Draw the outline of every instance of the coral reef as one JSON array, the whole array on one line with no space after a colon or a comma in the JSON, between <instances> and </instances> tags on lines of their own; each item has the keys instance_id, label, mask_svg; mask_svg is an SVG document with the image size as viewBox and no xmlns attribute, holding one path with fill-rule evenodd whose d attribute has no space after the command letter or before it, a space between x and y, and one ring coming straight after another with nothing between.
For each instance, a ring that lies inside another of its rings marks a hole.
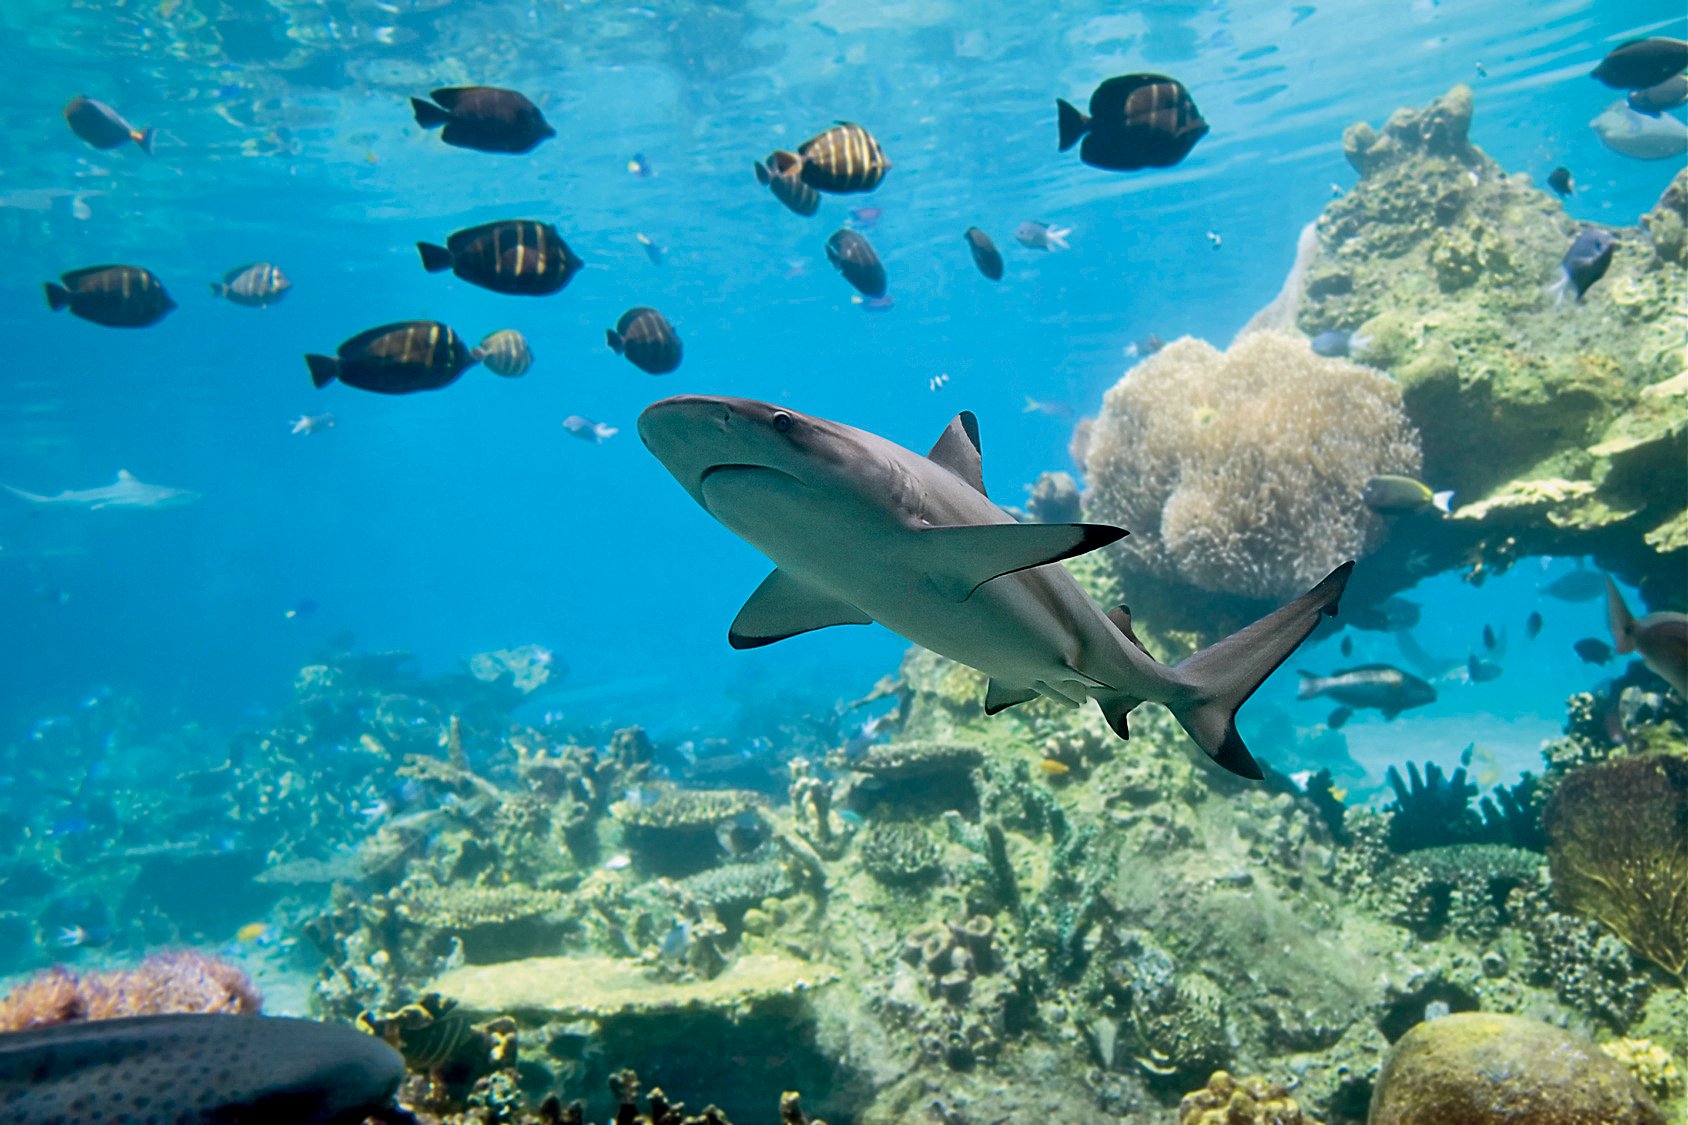
<instances>
[{"instance_id":1,"label":"coral reef","mask_svg":"<svg viewBox=\"0 0 1688 1125\"><path fill-rule=\"evenodd\" d=\"M261 1010L261 996L243 971L230 964L189 950L151 956L134 968L78 973L62 968L50 969L19 984L0 1001L0 1033L72 1022L169 1013L208 1013L253 1014Z\"/></svg>"},{"instance_id":2,"label":"coral reef","mask_svg":"<svg viewBox=\"0 0 1688 1125\"><path fill-rule=\"evenodd\" d=\"M1683 986L1688 965L1688 757L1660 753L1587 766L1570 773L1560 782L1546 808L1545 823L1550 841L1548 854L1557 895L1571 910L1594 917Z\"/></svg>"},{"instance_id":3,"label":"coral reef","mask_svg":"<svg viewBox=\"0 0 1688 1125\"><path fill-rule=\"evenodd\" d=\"M1637 1125L1664 1125L1664 1117L1633 1078L1616 1060L1584 1040L1540 1021L1489 1013L1452 1014L1419 1024L1396 1044L1378 1080L1368 1120L1371 1125L1495 1125L1526 1120L1538 1125L1577 1125L1590 1121L1628 1122Z\"/></svg>"},{"instance_id":4,"label":"coral reef","mask_svg":"<svg viewBox=\"0 0 1688 1125\"><path fill-rule=\"evenodd\" d=\"M1303 1113L1295 1100L1283 1086L1257 1077L1237 1079L1224 1071L1216 1071L1202 1089L1184 1096L1178 1110L1177 1125L1320 1125L1316 1119Z\"/></svg>"},{"instance_id":5,"label":"coral reef","mask_svg":"<svg viewBox=\"0 0 1688 1125\"><path fill-rule=\"evenodd\" d=\"M1298 593L1340 562L1366 554L1381 536L1385 524L1360 499L1367 479L1382 474L1415 475L1421 466L1417 435L1403 412L1399 389L1385 375L1347 360L1317 356L1302 338L1259 331L1241 338L1224 354L1193 338L1178 340L1137 366L1107 393L1091 434L1086 465L1086 510L1091 518L1129 528L1131 535L1112 550L1126 572L1247 599L1274 599ZM1140 584L1127 581L1135 597Z\"/></svg>"},{"instance_id":6,"label":"coral reef","mask_svg":"<svg viewBox=\"0 0 1688 1125\"><path fill-rule=\"evenodd\" d=\"M1361 177L1355 188L1327 206L1316 226L1317 246L1298 258L1296 283L1282 301L1308 336L1333 328L1361 331L1370 341L1363 360L1397 378L1407 413L1423 435L1423 480L1457 492L1456 519L1419 527L1373 556L1370 576L1347 591L1350 606L1380 599L1429 573L1460 566L1477 578L1529 554L1594 555L1598 565L1638 582L1650 605L1680 595L1681 551L1688 546L1688 482L1681 470L1688 439L1683 422L1681 341L1688 326L1684 208L1688 175L1680 172L1639 227L1614 228L1619 245L1608 275L1577 304L1557 302L1546 288L1580 227L1557 200L1521 176L1507 174L1468 140L1475 103L1469 88L1458 86L1423 109L1399 109L1381 130L1357 123L1343 137L1347 157Z\"/></svg>"}]
</instances>

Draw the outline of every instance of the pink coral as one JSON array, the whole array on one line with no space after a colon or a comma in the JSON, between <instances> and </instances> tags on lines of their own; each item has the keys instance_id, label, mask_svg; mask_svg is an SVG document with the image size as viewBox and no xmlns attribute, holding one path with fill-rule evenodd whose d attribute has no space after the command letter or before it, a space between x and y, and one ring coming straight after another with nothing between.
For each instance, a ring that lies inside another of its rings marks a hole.
<instances>
[{"instance_id":1,"label":"pink coral","mask_svg":"<svg viewBox=\"0 0 1688 1125\"><path fill-rule=\"evenodd\" d=\"M61 967L50 969L16 987L0 1004L0 1031L48 1026L61 1023L167 1013L209 1013L256 1014L261 1008L261 995L243 971L228 963L190 950L156 955L131 970L111 970L78 975Z\"/></svg>"}]
</instances>

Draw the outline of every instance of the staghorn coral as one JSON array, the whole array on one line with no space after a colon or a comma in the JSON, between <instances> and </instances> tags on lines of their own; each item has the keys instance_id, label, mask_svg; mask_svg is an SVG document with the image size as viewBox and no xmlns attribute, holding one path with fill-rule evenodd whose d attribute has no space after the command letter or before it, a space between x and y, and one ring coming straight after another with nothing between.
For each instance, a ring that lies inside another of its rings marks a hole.
<instances>
[{"instance_id":1,"label":"staghorn coral","mask_svg":"<svg viewBox=\"0 0 1688 1125\"><path fill-rule=\"evenodd\" d=\"M0 1002L0 1031L13 1031L72 1022L164 1013L210 1013L255 1014L261 1009L261 995L242 971L224 961L188 950L152 956L133 969L78 974L61 967L48 970L20 984Z\"/></svg>"},{"instance_id":2,"label":"staghorn coral","mask_svg":"<svg viewBox=\"0 0 1688 1125\"><path fill-rule=\"evenodd\" d=\"M1567 775L1554 792L1545 815L1553 883L1561 900L1572 910L1599 920L1635 950L1681 983L1688 983L1688 778L1688 758L1661 754L1591 765Z\"/></svg>"},{"instance_id":3,"label":"staghorn coral","mask_svg":"<svg viewBox=\"0 0 1688 1125\"><path fill-rule=\"evenodd\" d=\"M1223 354L1200 340L1182 338L1134 368L1108 392L1092 433L1086 465L1089 518L1125 526L1132 534L1115 549L1124 569L1249 599L1273 599L1297 593L1344 560L1361 556L1377 543L1385 524L1360 499L1366 480L1382 473L1417 475L1421 462L1418 436L1403 412L1399 389L1386 375L1344 360L1317 356L1304 339L1270 331L1246 335Z\"/></svg>"},{"instance_id":4,"label":"staghorn coral","mask_svg":"<svg viewBox=\"0 0 1688 1125\"><path fill-rule=\"evenodd\" d=\"M1304 1112L1283 1086L1257 1077L1237 1079L1223 1070L1214 1072L1202 1089L1185 1095L1179 1104L1178 1125L1320 1125L1317 1120Z\"/></svg>"}]
</instances>

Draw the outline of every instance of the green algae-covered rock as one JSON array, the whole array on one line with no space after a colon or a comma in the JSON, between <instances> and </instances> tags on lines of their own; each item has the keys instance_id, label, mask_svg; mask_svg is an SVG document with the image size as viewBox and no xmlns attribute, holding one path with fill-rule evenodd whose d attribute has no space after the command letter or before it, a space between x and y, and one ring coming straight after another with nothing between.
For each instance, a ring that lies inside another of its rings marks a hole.
<instances>
[{"instance_id":1,"label":"green algae-covered rock","mask_svg":"<svg viewBox=\"0 0 1688 1125\"><path fill-rule=\"evenodd\" d=\"M1522 1017L1490 1013L1459 1013L1421 1023L1399 1039L1376 1084L1367 1125L1607 1125L1665 1125L1663 1116L1624 1067L1593 1044L1551 1025Z\"/></svg>"}]
</instances>

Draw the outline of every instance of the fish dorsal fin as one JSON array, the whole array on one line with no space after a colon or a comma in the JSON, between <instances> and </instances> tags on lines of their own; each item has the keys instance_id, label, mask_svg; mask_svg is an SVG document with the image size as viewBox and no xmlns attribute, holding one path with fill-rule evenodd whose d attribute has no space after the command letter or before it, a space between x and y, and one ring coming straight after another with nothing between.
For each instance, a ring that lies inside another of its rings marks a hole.
<instances>
[{"instance_id":1,"label":"fish dorsal fin","mask_svg":"<svg viewBox=\"0 0 1688 1125\"><path fill-rule=\"evenodd\" d=\"M729 630L729 644L736 649L757 648L802 633L835 625L871 623L871 618L853 605L803 581L780 569L774 569L741 608Z\"/></svg>"},{"instance_id":2,"label":"fish dorsal fin","mask_svg":"<svg viewBox=\"0 0 1688 1125\"><path fill-rule=\"evenodd\" d=\"M994 715L1005 709L1035 699L1038 693L1035 688L1006 685L993 677L988 683L984 707L986 715Z\"/></svg>"},{"instance_id":3,"label":"fish dorsal fin","mask_svg":"<svg viewBox=\"0 0 1688 1125\"><path fill-rule=\"evenodd\" d=\"M1153 660L1153 656L1134 632L1129 607L1125 605L1121 605L1108 612L1107 616L1123 636Z\"/></svg>"},{"instance_id":4,"label":"fish dorsal fin","mask_svg":"<svg viewBox=\"0 0 1688 1125\"><path fill-rule=\"evenodd\" d=\"M982 454L976 417L971 411L961 411L948 425L928 454L929 459L953 472L982 495L987 495L982 475Z\"/></svg>"},{"instance_id":5,"label":"fish dorsal fin","mask_svg":"<svg viewBox=\"0 0 1688 1125\"><path fill-rule=\"evenodd\" d=\"M117 474L117 481L133 483L136 479L127 469L120 469Z\"/></svg>"},{"instance_id":6,"label":"fish dorsal fin","mask_svg":"<svg viewBox=\"0 0 1688 1125\"><path fill-rule=\"evenodd\" d=\"M964 602L981 584L999 576L1074 557L1113 543L1127 534L1124 529L1098 524L1032 524L1002 523L927 528L919 532L928 581L946 601Z\"/></svg>"}]
</instances>

